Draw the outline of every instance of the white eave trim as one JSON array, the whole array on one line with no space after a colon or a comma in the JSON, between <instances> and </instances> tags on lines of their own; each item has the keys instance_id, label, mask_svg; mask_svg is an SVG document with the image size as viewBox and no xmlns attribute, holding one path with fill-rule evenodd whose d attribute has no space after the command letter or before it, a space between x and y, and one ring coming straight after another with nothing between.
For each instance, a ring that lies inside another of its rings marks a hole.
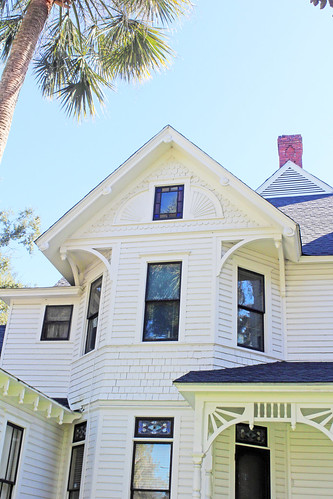
<instances>
[{"instance_id":1,"label":"white eave trim","mask_svg":"<svg viewBox=\"0 0 333 499\"><path fill-rule=\"evenodd\" d=\"M9 304L12 299L31 299L52 298L56 298L79 297L82 293L82 288L79 286L53 286L55 287L21 288L6 288L0 289L0 298L8 304Z\"/></svg>"},{"instance_id":2,"label":"white eave trim","mask_svg":"<svg viewBox=\"0 0 333 499\"><path fill-rule=\"evenodd\" d=\"M316 383L255 383L218 383L220 382L212 383L194 383L186 382L188 383L174 382L174 384L180 392L194 392L198 393L213 392L237 392L241 393L244 392L248 393L251 392L256 393L260 392L263 393L267 392L294 393L304 392L325 393L333 393L333 382L325 383L320 382Z\"/></svg>"},{"instance_id":3,"label":"white eave trim","mask_svg":"<svg viewBox=\"0 0 333 499\"><path fill-rule=\"evenodd\" d=\"M333 263L333 255L308 255L302 255L300 258L299 263Z\"/></svg>"},{"instance_id":4,"label":"white eave trim","mask_svg":"<svg viewBox=\"0 0 333 499\"><path fill-rule=\"evenodd\" d=\"M46 419L55 420L58 424L71 423L75 420L81 418L80 414L65 407L36 389L2 369L0 369L0 400L4 402L8 401L9 404L32 411Z\"/></svg>"}]
</instances>

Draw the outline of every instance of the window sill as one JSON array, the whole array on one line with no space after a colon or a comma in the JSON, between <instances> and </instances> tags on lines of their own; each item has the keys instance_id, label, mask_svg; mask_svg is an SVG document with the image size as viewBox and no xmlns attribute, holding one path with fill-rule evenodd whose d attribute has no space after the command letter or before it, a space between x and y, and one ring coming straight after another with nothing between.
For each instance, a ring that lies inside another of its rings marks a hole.
<instances>
[{"instance_id":1,"label":"window sill","mask_svg":"<svg viewBox=\"0 0 333 499\"><path fill-rule=\"evenodd\" d=\"M253 353L254 354L263 356L268 357L266 356L272 357L272 355L270 352L266 351L262 351L242 346L237 344L235 347L243 352Z\"/></svg>"},{"instance_id":2,"label":"window sill","mask_svg":"<svg viewBox=\"0 0 333 499\"><path fill-rule=\"evenodd\" d=\"M39 340L34 343L41 344L72 344L75 342L71 340Z\"/></svg>"}]
</instances>

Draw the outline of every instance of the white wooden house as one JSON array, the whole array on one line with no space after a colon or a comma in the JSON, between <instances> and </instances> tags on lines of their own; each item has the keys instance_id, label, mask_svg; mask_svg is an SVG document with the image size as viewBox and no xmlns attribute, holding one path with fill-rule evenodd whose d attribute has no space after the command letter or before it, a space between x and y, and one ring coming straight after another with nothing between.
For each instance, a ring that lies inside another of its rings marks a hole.
<instances>
[{"instance_id":1,"label":"white wooden house","mask_svg":"<svg viewBox=\"0 0 333 499\"><path fill-rule=\"evenodd\" d=\"M39 237L36 244L70 284L45 288L1 290L1 298L11 305L0 364L0 498L87 499L235 498L240 499L333 498L333 188L302 169L301 136L279 137L280 168L255 192L168 125Z\"/></svg>"}]
</instances>

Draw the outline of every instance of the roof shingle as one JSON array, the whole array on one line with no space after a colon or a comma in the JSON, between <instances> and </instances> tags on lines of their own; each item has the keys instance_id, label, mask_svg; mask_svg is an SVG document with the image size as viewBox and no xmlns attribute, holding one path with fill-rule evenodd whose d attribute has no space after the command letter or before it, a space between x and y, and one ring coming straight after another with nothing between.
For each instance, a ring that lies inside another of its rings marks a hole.
<instances>
[{"instance_id":1,"label":"roof shingle","mask_svg":"<svg viewBox=\"0 0 333 499\"><path fill-rule=\"evenodd\" d=\"M227 383L321 383L333 383L333 362L287 362L277 362L240 367L201 371L192 371L174 381L180 383L218 383L222 384Z\"/></svg>"}]
</instances>

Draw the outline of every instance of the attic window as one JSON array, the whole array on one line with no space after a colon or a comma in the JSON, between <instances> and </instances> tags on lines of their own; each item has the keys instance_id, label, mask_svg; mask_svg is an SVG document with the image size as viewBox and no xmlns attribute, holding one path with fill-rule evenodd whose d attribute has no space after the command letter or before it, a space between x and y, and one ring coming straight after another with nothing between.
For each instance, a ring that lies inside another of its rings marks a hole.
<instances>
[{"instance_id":1,"label":"attic window","mask_svg":"<svg viewBox=\"0 0 333 499\"><path fill-rule=\"evenodd\" d=\"M179 219L183 217L183 209L184 189L184 185L180 185L174 186L155 187L155 194L154 209L153 220L172 219Z\"/></svg>"}]
</instances>

